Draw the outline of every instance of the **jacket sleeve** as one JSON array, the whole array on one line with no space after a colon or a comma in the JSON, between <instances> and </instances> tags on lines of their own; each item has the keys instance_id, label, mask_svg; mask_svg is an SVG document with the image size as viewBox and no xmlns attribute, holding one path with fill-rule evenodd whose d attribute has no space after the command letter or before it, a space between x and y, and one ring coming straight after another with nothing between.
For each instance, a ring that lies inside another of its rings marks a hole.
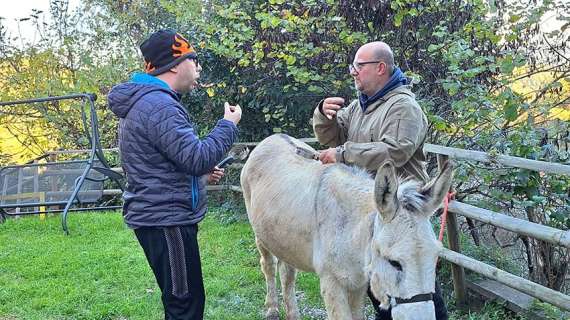
<instances>
[{"instance_id":1,"label":"jacket sleeve","mask_svg":"<svg viewBox=\"0 0 570 320\"><path fill-rule=\"evenodd\" d=\"M395 103L389 112L387 117L382 123L382 127L378 129L378 136L374 137L375 142L363 143L347 142L337 152L337 157L340 161L349 164L353 164L365 168L369 171L376 171L383 162L390 159L396 167L400 167L407 163L424 141L427 130L427 122L421 109L404 100Z\"/></svg>"},{"instance_id":2,"label":"jacket sleeve","mask_svg":"<svg viewBox=\"0 0 570 320\"><path fill-rule=\"evenodd\" d=\"M322 100L315 109L313 115L313 125L314 133L319 143L331 147L335 147L341 145L347 141L349 124L351 114L350 110L355 107L357 101L353 101L347 108L342 108L337 112L336 116L329 120L321 111L324 100Z\"/></svg>"},{"instance_id":3,"label":"jacket sleeve","mask_svg":"<svg viewBox=\"0 0 570 320\"><path fill-rule=\"evenodd\" d=\"M175 106L167 106L157 111L157 115L151 118L149 122L149 135L155 148L176 165L180 170L195 176L200 176L210 172L229 150L234 142L237 140L238 130L236 126L233 122L223 119L219 120L216 125L208 135L200 140L194 130L184 111Z\"/></svg>"}]
</instances>

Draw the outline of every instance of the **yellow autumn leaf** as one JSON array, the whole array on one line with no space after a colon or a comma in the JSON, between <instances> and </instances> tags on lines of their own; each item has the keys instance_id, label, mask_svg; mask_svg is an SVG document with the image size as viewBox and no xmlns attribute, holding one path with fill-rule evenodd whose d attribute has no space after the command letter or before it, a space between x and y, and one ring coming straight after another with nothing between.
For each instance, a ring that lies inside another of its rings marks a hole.
<instances>
[{"instance_id":1,"label":"yellow autumn leaf","mask_svg":"<svg viewBox=\"0 0 570 320\"><path fill-rule=\"evenodd\" d=\"M566 108L562 107L555 107L550 110L550 114L552 117L553 118L565 121L570 121L570 107Z\"/></svg>"},{"instance_id":2,"label":"yellow autumn leaf","mask_svg":"<svg viewBox=\"0 0 570 320\"><path fill-rule=\"evenodd\" d=\"M209 97L213 97L215 94L215 92L213 88L211 87L209 88L207 88L206 91Z\"/></svg>"}]
</instances>

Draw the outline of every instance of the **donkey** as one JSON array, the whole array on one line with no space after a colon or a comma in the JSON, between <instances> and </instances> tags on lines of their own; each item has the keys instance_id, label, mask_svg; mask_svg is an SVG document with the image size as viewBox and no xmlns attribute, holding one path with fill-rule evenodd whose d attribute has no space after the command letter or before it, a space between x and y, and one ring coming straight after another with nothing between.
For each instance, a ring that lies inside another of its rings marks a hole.
<instances>
[{"instance_id":1,"label":"donkey","mask_svg":"<svg viewBox=\"0 0 570 320\"><path fill-rule=\"evenodd\" d=\"M341 164L324 165L317 161L300 156L295 152L298 147L315 152L309 145L286 135L280 134L267 137L252 152L241 172L241 183L248 217L254 231L262 269L266 282L265 315L267 319L279 319L275 274L278 266L287 320L300 319L295 293L296 270L315 272L319 277L321 294L325 303L328 319L335 320L364 319L364 299L369 288L385 309L391 305L393 319L435 319L432 297L434 290L436 260L441 247L434 234L429 218L440 205L450 186L452 175L452 164L446 163L436 179L423 186L412 180L399 181L396 177L394 166L388 162L378 170L375 180L363 170Z\"/></svg>"}]
</instances>

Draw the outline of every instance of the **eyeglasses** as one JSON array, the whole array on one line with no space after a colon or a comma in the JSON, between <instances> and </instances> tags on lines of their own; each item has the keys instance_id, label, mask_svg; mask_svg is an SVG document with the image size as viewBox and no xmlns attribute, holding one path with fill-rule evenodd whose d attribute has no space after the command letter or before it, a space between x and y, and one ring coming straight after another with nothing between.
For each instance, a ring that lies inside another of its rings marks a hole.
<instances>
[{"instance_id":1,"label":"eyeglasses","mask_svg":"<svg viewBox=\"0 0 570 320\"><path fill-rule=\"evenodd\" d=\"M378 61L374 61L356 62L356 61L349 65L349 72L352 73L355 71L358 72L360 72L364 65L378 63L383 62L380 60L376 60Z\"/></svg>"},{"instance_id":2,"label":"eyeglasses","mask_svg":"<svg viewBox=\"0 0 570 320\"><path fill-rule=\"evenodd\" d=\"M191 56L186 59L191 60L192 60L196 63L194 64L197 65L199 64L199 61L197 57L193 57Z\"/></svg>"}]
</instances>

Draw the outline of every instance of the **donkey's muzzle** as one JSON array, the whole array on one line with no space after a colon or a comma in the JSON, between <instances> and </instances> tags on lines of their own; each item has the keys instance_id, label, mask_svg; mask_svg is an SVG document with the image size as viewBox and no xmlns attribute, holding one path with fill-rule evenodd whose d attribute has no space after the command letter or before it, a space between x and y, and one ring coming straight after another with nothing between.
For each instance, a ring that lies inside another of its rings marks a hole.
<instances>
[{"instance_id":1,"label":"donkey's muzzle","mask_svg":"<svg viewBox=\"0 0 570 320\"><path fill-rule=\"evenodd\" d=\"M393 320L436 320L435 313L435 308L434 304L432 300L423 300L428 296L421 298L416 299L419 301L411 300L415 297L408 299L401 299L404 300L408 300L403 303L392 306L391 313Z\"/></svg>"}]
</instances>

